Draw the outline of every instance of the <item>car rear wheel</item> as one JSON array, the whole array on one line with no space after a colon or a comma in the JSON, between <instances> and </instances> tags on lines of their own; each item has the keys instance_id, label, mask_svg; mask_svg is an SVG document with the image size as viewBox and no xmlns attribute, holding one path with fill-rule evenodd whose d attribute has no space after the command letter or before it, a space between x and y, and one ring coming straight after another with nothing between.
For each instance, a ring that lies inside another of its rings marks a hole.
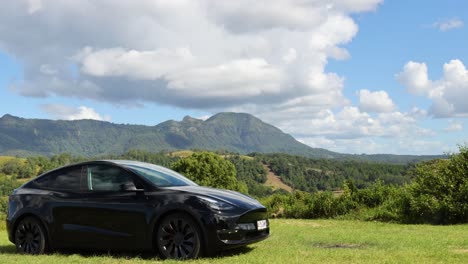
<instances>
[{"instance_id":1,"label":"car rear wheel","mask_svg":"<svg viewBox=\"0 0 468 264\"><path fill-rule=\"evenodd\" d=\"M25 254L41 254L45 252L46 246L45 230L43 228L41 224L36 218L32 217L26 217L20 221L16 228L15 233L15 244L18 252Z\"/></svg>"},{"instance_id":2,"label":"car rear wheel","mask_svg":"<svg viewBox=\"0 0 468 264\"><path fill-rule=\"evenodd\" d=\"M162 258L180 259L197 258L201 251L201 234L198 226L189 215L177 213L167 216L163 219L157 229L156 238L158 250Z\"/></svg>"}]
</instances>

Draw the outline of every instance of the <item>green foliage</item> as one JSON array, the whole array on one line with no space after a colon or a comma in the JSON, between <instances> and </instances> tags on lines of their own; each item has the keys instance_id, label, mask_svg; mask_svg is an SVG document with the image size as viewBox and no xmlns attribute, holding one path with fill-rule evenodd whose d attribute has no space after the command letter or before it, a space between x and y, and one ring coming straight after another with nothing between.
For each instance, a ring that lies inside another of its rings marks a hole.
<instances>
[{"instance_id":1,"label":"green foliage","mask_svg":"<svg viewBox=\"0 0 468 264\"><path fill-rule=\"evenodd\" d=\"M273 189L262 184L266 182L267 172L259 161L251 158L251 157L242 156L238 155L229 155L226 157L235 167L237 173L237 177L238 181L245 184L248 190L248 194L258 197L263 197L273 193Z\"/></svg>"},{"instance_id":2,"label":"green foliage","mask_svg":"<svg viewBox=\"0 0 468 264\"><path fill-rule=\"evenodd\" d=\"M265 183L267 179L267 173L263 166L258 161L248 157L237 155L231 155L227 157L230 162L234 164L237 172L243 178L238 178L241 180L245 180L249 179L253 180L258 183Z\"/></svg>"},{"instance_id":3,"label":"green foliage","mask_svg":"<svg viewBox=\"0 0 468 264\"><path fill-rule=\"evenodd\" d=\"M268 209L272 217L301 218L332 218L349 213L352 210L356 208L356 203L349 197L342 196L338 197L335 197L332 192L324 192L310 193L298 191L290 194L275 194L269 197L261 199L261 201Z\"/></svg>"},{"instance_id":4,"label":"green foliage","mask_svg":"<svg viewBox=\"0 0 468 264\"><path fill-rule=\"evenodd\" d=\"M277 154L262 154L257 153L252 154L255 159L268 165L273 172L281 177L286 184L298 190L310 192L340 189L344 181L351 180L356 188L364 188L379 180L386 184L396 184L401 185L409 181L410 177L407 174L407 170L413 165L400 165L380 163L373 163L358 161L345 161L325 159L315 159L276 153Z\"/></svg>"},{"instance_id":5,"label":"green foliage","mask_svg":"<svg viewBox=\"0 0 468 264\"><path fill-rule=\"evenodd\" d=\"M233 190L246 191L246 186L238 184L236 177L236 171L234 165L229 161L211 152L194 152L190 157L183 158L172 164L172 169L183 174L200 185Z\"/></svg>"},{"instance_id":6,"label":"green foliage","mask_svg":"<svg viewBox=\"0 0 468 264\"><path fill-rule=\"evenodd\" d=\"M101 157L104 159L118 159L133 160L155 164L167 167L170 167L172 163L178 160L179 158L168 154L164 152L158 152L156 153L142 150L133 149L128 151L121 155L105 155Z\"/></svg>"},{"instance_id":7,"label":"green foliage","mask_svg":"<svg viewBox=\"0 0 468 264\"><path fill-rule=\"evenodd\" d=\"M17 188L22 184L15 179L0 173L0 196L6 196L12 193L13 190Z\"/></svg>"},{"instance_id":8,"label":"green foliage","mask_svg":"<svg viewBox=\"0 0 468 264\"><path fill-rule=\"evenodd\" d=\"M18 188L21 184L21 183L17 181L14 177L10 177L4 174L0 173L0 217L2 214L6 214L7 210L8 202L8 195L12 193L14 189Z\"/></svg>"},{"instance_id":9,"label":"green foliage","mask_svg":"<svg viewBox=\"0 0 468 264\"><path fill-rule=\"evenodd\" d=\"M209 152L194 152L189 157L180 158L163 152L155 153L139 150L131 150L121 155L101 155L99 159L121 159L138 160L170 167L182 173L201 185L234 190L260 197L273 217L308 218L353 218L367 220L392 221L396 222L446 224L468 222L468 147L462 146L459 154L454 154L445 160L436 160L407 166L349 161L333 161L321 159L313 159L283 154L254 154L250 157L242 156L225 151L220 153L224 156ZM86 160L86 158L65 153L51 157L37 156L24 159L9 157L2 157L0 165L0 197L5 197L21 184L17 179L30 177L67 164ZM275 190L263 185L267 175L262 163L266 164L288 184L296 190L293 194ZM329 191L335 189L343 190L335 194ZM6 198L3 198L2 203L6 204Z\"/></svg>"},{"instance_id":10,"label":"green foliage","mask_svg":"<svg viewBox=\"0 0 468 264\"><path fill-rule=\"evenodd\" d=\"M7 214L8 206L8 196L0 196L0 215L3 214Z\"/></svg>"},{"instance_id":11,"label":"green foliage","mask_svg":"<svg viewBox=\"0 0 468 264\"><path fill-rule=\"evenodd\" d=\"M414 171L414 181L409 187L409 195L403 203L403 215L408 222L442 224L464 223L468 222L468 146L460 146L460 153L451 155L448 160L438 160L419 164Z\"/></svg>"},{"instance_id":12,"label":"green foliage","mask_svg":"<svg viewBox=\"0 0 468 264\"><path fill-rule=\"evenodd\" d=\"M18 159L14 158L5 162L2 167L2 171L4 174L11 175L18 174L19 171L22 164L22 162Z\"/></svg>"}]
</instances>

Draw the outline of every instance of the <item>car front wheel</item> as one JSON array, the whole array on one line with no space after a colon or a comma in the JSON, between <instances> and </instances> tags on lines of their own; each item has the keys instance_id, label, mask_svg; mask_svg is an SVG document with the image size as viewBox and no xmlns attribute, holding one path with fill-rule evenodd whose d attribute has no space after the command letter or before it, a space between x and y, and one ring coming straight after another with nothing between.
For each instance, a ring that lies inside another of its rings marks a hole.
<instances>
[{"instance_id":1,"label":"car front wheel","mask_svg":"<svg viewBox=\"0 0 468 264\"><path fill-rule=\"evenodd\" d=\"M41 254L45 252L46 246L45 230L43 228L41 224L36 218L30 217L26 217L20 221L16 228L15 233L15 244L18 252L25 254Z\"/></svg>"},{"instance_id":2,"label":"car front wheel","mask_svg":"<svg viewBox=\"0 0 468 264\"><path fill-rule=\"evenodd\" d=\"M201 236L198 225L188 215L177 213L179 214L173 214L166 217L162 220L157 230L156 238L158 250L162 258L181 259L197 258L201 251Z\"/></svg>"}]
</instances>

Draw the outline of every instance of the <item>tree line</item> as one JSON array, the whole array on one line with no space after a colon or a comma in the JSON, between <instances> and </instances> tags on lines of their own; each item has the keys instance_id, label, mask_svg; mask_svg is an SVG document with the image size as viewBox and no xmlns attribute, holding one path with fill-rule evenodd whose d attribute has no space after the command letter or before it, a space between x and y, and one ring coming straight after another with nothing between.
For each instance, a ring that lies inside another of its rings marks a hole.
<instances>
[{"instance_id":1,"label":"tree line","mask_svg":"<svg viewBox=\"0 0 468 264\"><path fill-rule=\"evenodd\" d=\"M468 222L468 146L460 146L460 153L451 155L447 158L406 165L399 165L351 161L313 159L283 154L267 154L253 153L247 156L225 152L216 153L204 151L197 151L187 157L179 157L163 152L155 153L139 150L131 150L121 155L109 155L90 158L74 156L66 153L50 157L38 156L24 159L14 158L0 162L0 197L0 209L6 210L6 196L21 183L18 179L38 175L51 169L75 162L98 159L120 159L137 160L162 165L176 170L201 185L236 190L259 198L268 208L273 217L316 218L325 217L354 217L370 220L395 221L409 223L426 223L443 224ZM267 173L263 165L267 165L271 170L281 177L282 181L294 188L294 192L276 191L264 185ZM342 190L341 196L330 191L338 189Z\"/></svg>"}]
</instances>

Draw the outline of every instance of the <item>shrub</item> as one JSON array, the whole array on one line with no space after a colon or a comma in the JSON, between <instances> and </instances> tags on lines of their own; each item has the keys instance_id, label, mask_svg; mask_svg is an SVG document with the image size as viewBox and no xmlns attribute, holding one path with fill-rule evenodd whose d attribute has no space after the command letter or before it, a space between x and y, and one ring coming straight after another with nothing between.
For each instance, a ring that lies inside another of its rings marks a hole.
<instances>
[{"instance_id":1,"label":"shrub","mask_svg":"<svg viewBox=\"0 0 468 264\"><path fill-rule=\"evenodd\" d=\"M468 222L468 146L460 146L460 153L451 155L448 160L438 160L426 162L417 165L414 171L414 181L409 187L410 196L403 203L403 217L406 221L416 223L451 224Z\"/></svg>"},{"instance_id":2,"label":"shrub","mask_svg":"<svg viewBox=\"0 0 468 264\"><path fill-rule=\"evenodd\" d=\"M8 204L8 196L1 196L0 199L0 215L3 214L7 214Z\"/></svg>"}]
</instances>

